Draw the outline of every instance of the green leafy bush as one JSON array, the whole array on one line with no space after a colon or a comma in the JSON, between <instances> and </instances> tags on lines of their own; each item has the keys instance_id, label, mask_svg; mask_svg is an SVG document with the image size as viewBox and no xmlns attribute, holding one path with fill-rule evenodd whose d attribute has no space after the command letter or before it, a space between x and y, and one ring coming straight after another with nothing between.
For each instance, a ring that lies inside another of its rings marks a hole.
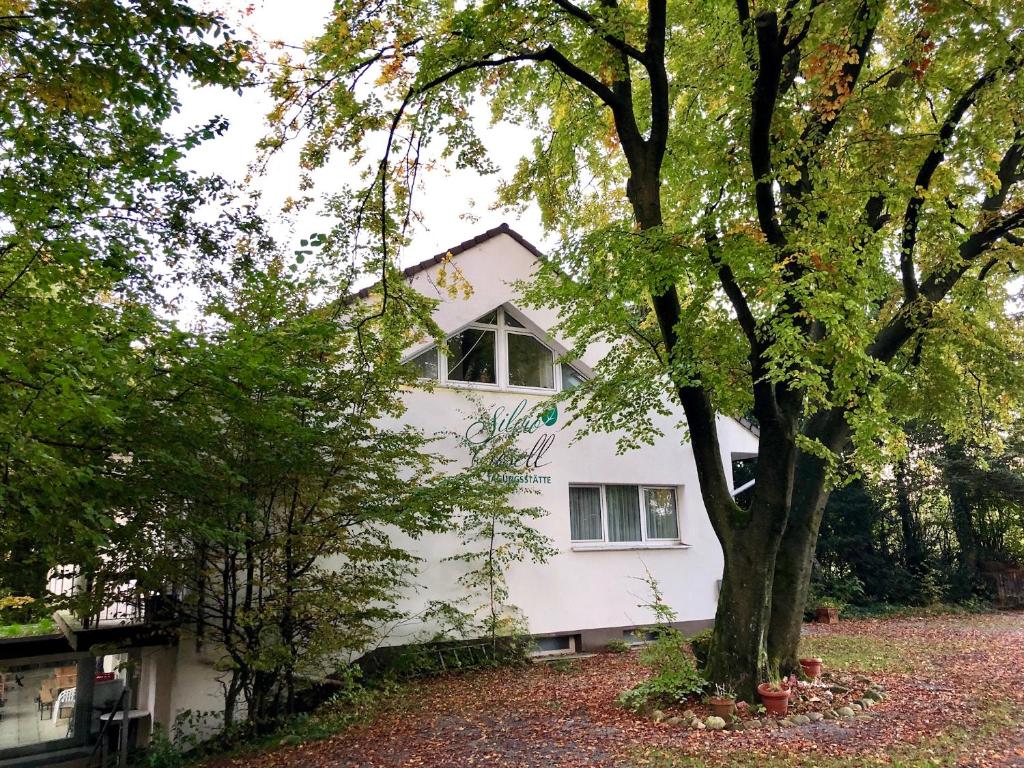
<instances>
[{"instance_id":1,"label":"green leafy bush","mask_svg":"<svg viewBox=\"0 0 1024 768\"><path fill-rule=\"evenodd\" d=\"M630 645L622 640L612 640L606 644L605 649L606 651L614 653L624 653L630 651Z\"/></svg>"},{"instance_id":2,"label":"green leafy bush","mask_svg":"<svg viewBox=\"0 0 1024 768\"><path fill-rule=\"evenodd\" d=\"M843 611L852 603L861 603L864 598L864 585L856 575L847 571L840 572L834 571L825 572L816 569L811 581L805 604L805 614L812 615L817 607L833 607Z\"/></svg>"},{"instance_id":3,"label":"green leafy bush","mask_svg":"<svg viewBox=\"0 0 1024 768\"><path fill-rule=\"evenodd\" d=\"M655 639L643 648L640 654L639 662L653 671L652 677L619 695L618 701L623 706L635 712L649 705L663 705L681 701L690 696L701 695L708 682L702 677L686 650L686 640L679 631L669 627L657 627Z\"/></svg>"}]
</instances>

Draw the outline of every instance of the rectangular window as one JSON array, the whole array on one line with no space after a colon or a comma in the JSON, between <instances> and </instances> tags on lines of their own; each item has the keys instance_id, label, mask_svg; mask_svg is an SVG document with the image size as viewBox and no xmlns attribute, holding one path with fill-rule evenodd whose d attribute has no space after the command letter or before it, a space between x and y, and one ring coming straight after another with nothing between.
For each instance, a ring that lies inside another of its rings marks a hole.
<instances>
[{"instance_id":1,"label":"rectangular window","mask_svg":"<svg viewBox=\"0 0 1024 768\"><path fill-rule=\"evenodd\" d=\"M571 540L576 541L603 541L603 534L601 504L601 489L597 486L579 486L569 488L570 506Z\"/></svg>"},{"instance_id":2,"label":"rectangular window","mask_svg":"<svg viewBox=\"0 0 1024 768\"><path fill-rule=\"evenodd\" d=\"M615 486L606 486L606 496L608 515L608 541L613 542L637 542L642 540L638 486L617 485Z\"/></svg>"},{"instance_id":3,"label":"rectangular window","mask_svg":"<svg viewBox=\"0 0 1024 768\"><path fill-rule=\"evenodd\" d=\"M616 484L617 485L570 485L569 493L571 540L575 542L641 543L645 542L660 543L679 541L678 509L675 488Z\"/></svg>"},{"instance_id":4,"label":"rectangular window","mask_svg":"<svg viewBox=\"0 0 1024 768\"><path fill-rule=\"evenodd\" d=\"M510 385L552 389L554 385L553 370L553 356L551 351L532 336L518 333L507 333L508 376Z\"/></svg>"},{"instance_id":5,"label":"rectangular window","mask_svg":"<svg viewBox=\"0 0 1024 768\"><path fill-rule=\"evenodd\" d=\"M678 539L678 527L675 494L671 488L644 488L644 496L647 519L647 539Z\"/></svg>"},{"instance_id":6,"label":"rectangular window","mask_svg":"<svg viewBox=\"0 0 1024 768\"><path fill-rule=\"evenodd\" d=\"M469 328L448 340L448 380L493 384L496 383L495 345L496 331Z\"/></svg>"}]
</instances>

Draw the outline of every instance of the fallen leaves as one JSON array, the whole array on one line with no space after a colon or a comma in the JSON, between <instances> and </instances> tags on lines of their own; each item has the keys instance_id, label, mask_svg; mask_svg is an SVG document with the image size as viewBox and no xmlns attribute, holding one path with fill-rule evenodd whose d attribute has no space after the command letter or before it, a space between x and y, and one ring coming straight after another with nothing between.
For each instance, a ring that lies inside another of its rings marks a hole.
<instances>
[{"instance_id":1,"label":"fallen leaves","mask_svg":"<svg viewBox=\"0 0 1024 768\"><path fill-rule=\"evenodd\" d=\"M832 626L809 626L807 632L817 640L849 638L853 647L885 647L889 667L869 670L872 679L883 684L889 696L869 711L870 722L825 721L781 730L699 731L652 721L616 705L617 694L645 678L647 672L637 664L635 654L603 654L582 660L565 672L546 664L439 677L410 686L372 722L322 740L260 754L214 761L208 768L393 768L419 766L506 766L510 768L672 765L677 755L682 764L726 764L755 756L787 762L787 758L809 757L813 762L857 758L864 763L892 764L894 750L917 744L923 760L928 750L949 753L942 738L958 729L973 733L961 764L992 766L1019 765L1024 757L1024 733L1006 717L1024 704L1024 617L1008 613L982 616L845 622ZM860 672L855 659L849 659L849 674Z\"/></svg>"}]
</instances>

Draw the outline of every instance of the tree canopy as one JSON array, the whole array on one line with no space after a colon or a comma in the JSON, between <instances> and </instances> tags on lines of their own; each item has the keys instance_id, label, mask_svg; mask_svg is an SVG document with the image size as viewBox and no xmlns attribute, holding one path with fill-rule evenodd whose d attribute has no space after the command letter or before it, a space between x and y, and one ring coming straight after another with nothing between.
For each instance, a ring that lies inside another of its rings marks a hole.
<instances>
[{"instance_id":1,"label":"tree canopy","mask_svg":"<svg viewBox=\"0 0 1024 768\"><path fill-rule=\"evenodd\" d=\"M15 0L0 4L0 329L0 444L2 452L0 548L11 587L37 595L58 551L70 560L88 556L112 525L107 509L119 469L112 458L125 451L121 407L152 368L139 342L158 332L153 310L163 308L160 287L173 287L193 266L206 267L219 258L225 220L203 222L195 212L224 188L219 180L186 173L179 161L187 150L223 128L219 120L179 137L168 134L163 124L178 107L177 88L186 82L236 88L243 84L242 43L232 37L224 20L173 0L123 3L112 0Z\"/></svg>"},{"instance_id":2,"label":"tree canopy","mask_svg":"<svg viewBox=\"0 0 1024 768\"><path fill-rule=\"evenodd\" d=\"M706 507L725 551L726 568L711 658L711 676L749 686L771 657L791 666L821 512L845 452L876 464L900 449L902 420L926 406L963 430L958 410L966 375L1008 410L1020 382L1020 321L1008 310L1022 247L1024 131L1020 39L1024 8L1009 0L983 4L910 0L640 2L550 0L469 4L337 2L324 33L308 46L308 58L286 63L277 79L274 146L306 128L303 162L314 170L339 150L351 150L359 163L378 134L386 139L383 160L372 163L343 231L359 225L389 248L414 212L417 171L428 156L487 173L493 169L470 115L473 104L486 100L495 118L535 130L533 151L501 185L503 202L513 206L535 203L563 241L531 297L562 309L562 330L583 346L598 338L618 343L589 387L574 395L598 428L629 428L635 440L652 438L649 418L666 395L683 404ZM761 429L761 448L751 505L741 509L731 499L714 421L714 412L754 415Z\"/></svg>"}]
</instances>

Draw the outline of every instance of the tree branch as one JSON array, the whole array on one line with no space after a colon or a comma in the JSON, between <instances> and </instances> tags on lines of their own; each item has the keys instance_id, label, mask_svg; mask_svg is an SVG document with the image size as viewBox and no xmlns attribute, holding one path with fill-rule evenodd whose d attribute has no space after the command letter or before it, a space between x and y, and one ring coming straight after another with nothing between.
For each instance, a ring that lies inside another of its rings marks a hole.
<instances>
[{"instance_id":1,"label":"tree branch","mask_svg":"<svg viewBox=\"0 0 1024 768\"><path fill-rule=\"evenodd\" d=\"M785 239L776 216L776 202L773 188L771 138L771 127L777 100L779 82L782 74L782 54L775 12L765 12L754 19L758 53L757 69L751 97L752 109L749 140L751 165L755 182L755 201L760 228L771 245L784 245ZM746 0L738 0L737 7L745 8ZM741 24L745 22L741 10Z\"/></svg>"},{"instance_id":2,"label":"tree branch","mask_svg":"<svg viewBox=\"0 0 1024 768\"><path fill-rule=\"evenodd\" d=\"M645 63L645 57L644 53L624 40L604 31L601 20L568 0L551 0L558 6L571 16L581 21L590 29L600 35L603 40L624 55L629 57L640 63Z\"/></svg>"},{"instance_id":3,"label":"tree branch","mask_svg":"<svg viewBox=\"0 0 1024 768\"><path fill-rule=\"evenodd\" d=\"M938 269L921 282L918 297L927 300L923 304L919 301L905 299L895 316L878 333L867 349L868 355L882 362L889 362L916 331L925 326L932 316L935 305L946 297L958 281L973 265L976 260L1000 240L1006 238L1014 229L1024 226L1024 206L997 219L984 228L973 233L959 247L956 265Z\"/></svg>"},{"instance_id":4,"label":"tree branch","mask_svg":"<svg viewBox=\"0 0 1024 768\"><path fill-rule=\"evenodd\" d=\"M664 153L669 131L670 113L668 76L665 64L665 47L667 20L666 0L648 0L648 21L645 50L646 66L650 77L651 103L651 125L650 144L654 157L655 165L659 168Z\"/></svg>"},{"instance_id":5,"label":"tree branch","mask_svg":"<svg viewBox=\"0 0 1024 768\"><path fill-rule=\"evenodd\" d=\"M900 265L905 301L912 301L919 295L914 259L921 212L925 198L924 193L929 187L936 171L945 158L945 153L956 130L967 111L974 105L981 91L989 84L994 82L1000 71L1008 65L1004 65L981 74L953 105L941 125L936 143L923 162L915 180L915 194L908 202L905 213L900 252ZM1010 61L1011 68L1016 66Z\"/></svg>"}]
</instances>

